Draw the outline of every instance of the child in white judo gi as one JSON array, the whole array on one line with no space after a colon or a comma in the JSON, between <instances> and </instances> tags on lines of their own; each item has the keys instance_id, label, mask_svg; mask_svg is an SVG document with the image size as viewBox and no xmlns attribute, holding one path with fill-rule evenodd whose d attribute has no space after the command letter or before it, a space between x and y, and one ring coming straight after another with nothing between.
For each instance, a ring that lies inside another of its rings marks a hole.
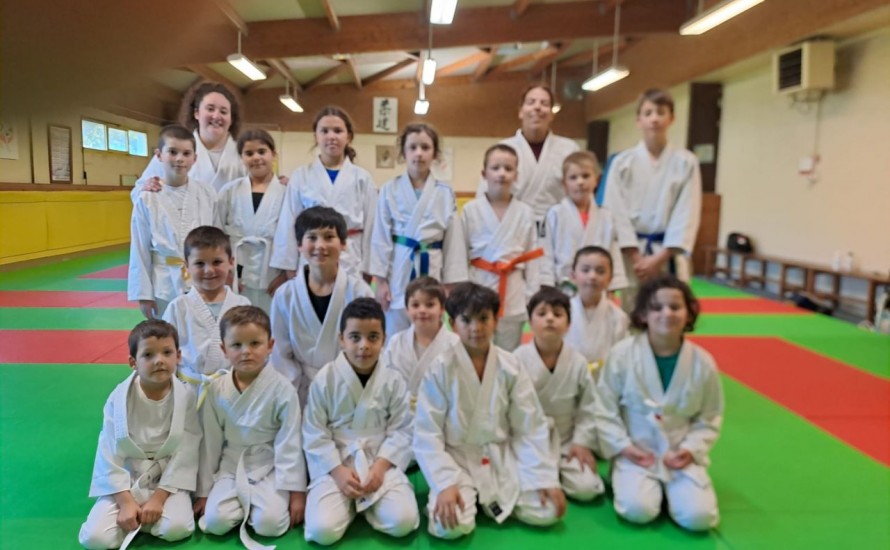
<instances>
[{"instance_id":1,"label":"child in white judo gi","mask_svg":"<svg viewBox=\"0 0 890 550\"><path fill-rule=\"evenodd\" d=\"M189 292L174 299L164 312L164 320L177 327L182 354L178 376L196 387L199 403L203 401L203 387L210 377L229 367L220 345L219 319L231 308L240 305L251 305L248 299L235 293L225 284L234 266L229 238L219 227L201 226L191 231L184 241L184 252L191 288Z\"/></svg>"},{"instance_id":2,"label":"child in white judo gi","mask_svg":"<svg viewBox=\"0 0 890 550\"><path fill-rule=\"evenodd\" d=\"M407 383L410 400L412 422L416 406L418 390L423 377L436 358L446 349L459 341L459 337L448 329L443 321L445 298L445 289L437 280L428 276L421 276L410 282L406 290L406 311L411 323L410 327L388 338L382 360L385 367L394 369L400 373Z\"/></svg>"},{"instance_id":3,"label":"child in white judo gi","mask_svg":"<svg viewBox=\"0 0 890 550\"><path fill-rule=\"evenodd\" d=\"M175 298L188 290L183 244L189 230L202 225L213 225L216 191L206 183L190 180L188 173L195 160L195 137L183 126L171 125L163 128L160 133L157 157L163 163L164 185L160 191L142 191L135 197L131 220L131 240L127 288L128 300L137 302L145 318L161 318L167 305Z\"/></svg>"},{"instance_id":4,"label":"child in white judo gi","mask_svg":"<svg viewBox=\"0 0 890 550\"><path fill-rule=\"evenodd\" d=\"M595 410L595 384L586 360L562 341L572 321L569 298L555 287L545 286L533 295L528 306L533 341L519 347L514 354L533 382L545 414L551 421L551 449L559 461L559 472L562 488L568 496L581 501L590 501L604 492L603 482L598 474L594 452L596 447Z\"/></svg>"},{"instance_id":5,"label":"child in white judo gi","mask_svg":"<svg viewBox=\"0 0 890 550\"><path fill-rule=\"evenodd\" d=\"M319 370L337 356L339 349L337 337L339 317L345 306L355 298L373 296L370 287L357 276L349 274L338 260L346 245L347 229L345 218L331 207L315 206L302 211L295 221L295 237L299 242L300 253L307 263L295 277L289 280L278 289L273 299L271 318L273 335L277 343L272 361L274 366L297 388L301 403L305 405L310 384Z\"/></svg>"},{"instance_id":6,"label":"child in white judo gi","mask_svg":"<svg viewBox=\"0 0 890 550\"><path fill-rule=\"evenodd\" d=\"M628 311L635 305L634 294L640 283L655 277L667 270L687 282L691 276L690 261L700 220L702 186L699 163L695 155L686 149L671 147L667 139L667 132L674 119L674 103L670 93L659 89L650 89L643 93L637 105L637 125L643 135L641 141L633 148L619 153L612 161L606 183L604 205L614 212L618 223L619 241L625 252L629 285L622 293L622 306Z\"/></svg>"},{"instance_id":7,"label":"child in white judo gi","mask_svg":"<svg viewBox=\"0 0 890 550\"><path fill-rule=\"evenodd\" d=\"M111 393L104 407L104 416L90 489L90 497L98 497L79 533L79 543L90 550L125 548L139 531L146 532L167 541L176 541L189 537L194 531L190 492L195 490L198 467L198 449L202 437L195 406L195 395L188 385L174 378L180 354L176 328L162 320L146 320L137 325L128 336L129 363L134 372Z\"/></svg>"},{"instance_id":8,"label":"child in white judo gi","mask_svg":"<svg viewBox=\"0 0 890 550\"><path fill-rule=\"evenodd\" d=\"M385 317L381 307L373 298L358 298L347 306L341 315L339 340L343 351L320 371L311 385L303 423L303 441L311 481L308 494L305 533L305 540L327 545L340 540L357 513L362 513L373 528L394 537L407 535L419 526L419 515L413 488L404 472L410 460L412 427L405 380L399 373L381 365L379 361L385 338Z\"/></svg>"},{"instance_id":9,"label":"child in white judo gi","mask_svg":"<svg viewBox=\"0 0 890 550\"><path fill-rule=\"evenodd\" d=\"M256 306L238 306L228 311L220 321L223 350L231 365L231 371L211 381L201 415L205 436L201 447L197 497L194 507L202 531L221 536L240 524L240 540L250 550L271 548L257 544L246 530L249 524L258 535L278 537L303 520L307 489L305 463L302 450L300 404L293 386L280 373L267 365L273 343L268 315Z\"/></svg>"},{"instance_id":10,"label":"child in white judo gi","mask_svg":"<svg viewBox=\"0 0 890 550\"><path fill-rule=\"evenodd\" d=\"M439 135L433 127L424 123L411 123L403 129L398 139L400 155L407 163L406 173L384 184L378 202L371 247L370 272L376 279L376 296L387 315L387 325L393 334L409 327L409 320L405 312L405 291L409 282L418 276L429 275L447 284L466 279L466 263L452 260L447 237L456 222L456 200L453 190L447 183L436 180L431 171L432 163L440 154Z\"/></svg>"},{"instance_id":11,"label":"child in white judo gi","mask_svg":"<svg viewBox=\"0 0 890 550\"><path fill-rule=\"evenodd\" d=\"M687 284L670 275L663 275L644 284L639 293L631 319L634 326L643 332L616 344L609 354L597 385L596 418L599 446L606 458L613 458L612 479L615 509L620 516L635 523L647 523L659 515L664 494L667 499L670 515L681 527L691 530L705 530L715 527L719 520L716 495L707 471L709 452L720 432L724 407L722 387L714 359L701 347L685 339L684 334L692 329L701 308Z\"/></svg>"},{"instance_id":12,"label":"child in white judo gi","mask_svg":"<svg viewBox=\"0 0 890 550\"><path fill-rule=\"evenodd\" d=\"M216 204L216 222L231 238L236 267L234 289L249 299L251 303L269 312L274 291L287 279L285 273L270 266L271 255L274 249L274 238L287 188L275 177L274 164L277 157L275 144L271 135L263 129L252 129L244 132L238 137L237 147L238 153L249 175L229 182L220 190Z\"/></svg>"},{"instance_id":13,"label":"child in white judo gi","mask_svg":"<svg viewBox=\"0 0 890 550\"><path fill-rule=\"evenodd\" d=\"M346 111L339 107L330 105L321 109L314 118L312 127L318 155L311 163L298 167L290 178L278 228L272 260L273 267L288 270L292 275L300 264L300 257L294 233L294 221L304 209L314 206L328 206L338 211L346 219L348 239L340 261L349 274L357 276L368 273L372 231L377 204L377 191L370 173L354 163L356 152L352 145L354 137L353 123Z\"/></svg>"},{"instance_id":14,"label":"child in white judo gi","mask_svg":"<svg viewBox=\"0 0 890 550\"><path fill-rule=\"evenodd\" d=\"M621 252L618 241L617 223L613 214L608 208L599 208L595 202L594 191L601 172L596 156L588 151L578 151L566 156L562 166L565 197L547 211L541 242L545 253L545 260L541 262L541 284L560 287L572 295L576 290L571 278L574 257L577 250L585 246L601 246L620 259ZM623 263L619 263L613 270L609 290L624 288L627 284ZM635 242L631 247L636 250Z\"/></svg>"},{"instance_id":15,"label":"child in white judo gi","mask_svg":"<svg viewBox=\"0 0 890 550\"><path fill-rule=\"evenodd\" d=\"M474 283L459 283L453 288L445 303L451 322L461 341L451 346L436 359L423 379L418 396L413 447L416 459L430 488L427 510L429 533L440 538L456 538L474 531L477 501L488 516L501 523L513 514L524 523L542 526L557 523L565 511L565 496L560 487L557 457L550 449L550 430L531 380L514 355L492 344L499 307L498 293Z\"/></svg>"},{"instance_id":16,"label":"child in white judo gi","mask_svg":"<svg viewBox=\"0 0 890 550\"><path fill-rule=\"evenodd\" d=\"M466 264L469 260L469 280L498 291L501 307L494 340L494 344L510 352L520 345L523 327L527 319L526 302L540 287L539 269L545 251L538 246L537 228L532 208L513 196L513 185L516 179L518 158L516 151L508 145L496 144L487 150L484 158L482 174L488 185L485 193L464 205L454 229L448 236L455 263Z\"/></svg>"},{"instance_id":17,"label":"child in white judo gi","mask_svg":"<svg viewBox=\"0 0 890 550\"><path fill-rule=\"evenodd\" d=\"M585 246L576 252L572 269L572 281L577 290L571 301L571 323L565 336L565 342L587 359L595 378L597 378L607 355L613 345L627 336L630 322L628 315L609 297L607 290L612 280L613 266L613 258L607 249L596 246Z\"/></svg>"}]
</instances>

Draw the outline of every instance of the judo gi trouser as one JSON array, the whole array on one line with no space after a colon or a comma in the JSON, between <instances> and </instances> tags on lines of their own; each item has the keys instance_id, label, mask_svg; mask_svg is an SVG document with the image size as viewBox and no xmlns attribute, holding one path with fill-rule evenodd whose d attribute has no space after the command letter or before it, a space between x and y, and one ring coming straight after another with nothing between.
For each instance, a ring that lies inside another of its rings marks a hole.
<instances>
[{"instance_id":1,"label":"judo gi trouser","mask_svg":"<svg viewBox=\"0 0 890 550\"><path fill-rule=\"evenodd\" d=\"M404 308L393 308L392 306L385 312L386 330L386 334L395 334L404 330L410 327L410 320Z\"/></svg>"},{"instance_id":2,"label":"judo gi trouser","mask_svg":"<svg viewBox=\"0 0 890 550\"><path fill-rule=\"evenodd\" d=\"M618 515L634 523L647 523L659 516L663 494L667 497L669 512L676 523L687 530L700 531L716 527L719 522L719 514L716 496L710 479L705 468L694 463L679 471L671 471L671 481L664 483L650 471L634 464L625 458L619 456L613 465L612 478L615 508Z\"/></svg>"},{"instance_id":3,"label":"judo gi trouser","mask_svg":"<svg viewBox=\"0 0 890 550\"><path fill-rule=\"evenodd\" d=\"M120 509L112 496L102 496L95 503L80 530L78 539L81 545L90 550L119 549L128 533L117 526L117 517ZM161 539L172 542L188 538L193 533L195 528L190 495L188 491L178 491L169 496L165 502L160 520L151 525L142 525L141 530ZM133 493L136 504L143 505L151 495L147 493L141 496L138 491Z\"/></svg>"},{"instance_id":4,"label":"judo gi trouser","mask_svg":"<svg viewBox=\"0 0 890 550\"><path fill-rule=\"evenodd\" d=\"M205 532L217 535L225 534L242 523L245 514L248 514L248 523L256 533L262 536L276 537L284 534L290 527L289 492L275 489L275 474L271 473L260 480L250 484L250 511L244 510L237 496L235 477L224 477L217 480L209 493L205 508L205 514L199 523L201 529Z\"/></svg>"},{"instance_id":5,"label":"judo gi trouser","mask_svg":"<svg viewBox=\"0 0 890 550\"><path fill-rule=\"evenodd\" d=\"M323 545L330 545L340 540L356 516L356 501L345 496L340 490L331 476L326 475L310 489L307 499L304 533L305 539ZM394 537L403 537L419 527L419 514L413 488L404 473L394 467L385 473L384 485L393 485L363 512L368 523L376 530Z\"/></svg>"},{"instance_id":6,"label":"judo gi trouser","mask_svg":"<svg viewBox=\"0 0 890 550\"><path fill-rule=\"evenodd\" d=\"M475 529L476 505L478 493L474 487L468 483L469 477L461 474L461 481L458 485L459 492L464 504L463 510L457 509L458 525L452 529L446 528L434 518L434 511L439 493L431 491L427 505L428 525L428 530L430 534L438 538L447 539L455 539L470 533ZM538 491L521 491L518 500L513 510L513 515L524 523L536 526L549 526L559 521L555 508L549 500L542 506Z\"/></svg>"},{"instance_id":7,"label":"judo gi trouser","mask_svg":"<svg viewBox=\"0 0 890 550\"><path fill-rule=\"evenodd\" d=\"M582 469L582 463L578 459L567 460L565 456L560 456L559 471L561 485L567 496L580 501L589 501L604 493L605 490L603 481L596 471L591 469L585 465Z\"/></svg>"},{"instance_id":8,"label":"judo gi trouser","mask_svg":"<svg viewBox=\"0 0 890 550\"><path fill-rule=\"evenodd\" d=\"M496 345L508 351L513 351L521 344L522 330L527 319L525 315L506 317L499 319L494 336L493 340Z\"/></svg>"}]
</instances>

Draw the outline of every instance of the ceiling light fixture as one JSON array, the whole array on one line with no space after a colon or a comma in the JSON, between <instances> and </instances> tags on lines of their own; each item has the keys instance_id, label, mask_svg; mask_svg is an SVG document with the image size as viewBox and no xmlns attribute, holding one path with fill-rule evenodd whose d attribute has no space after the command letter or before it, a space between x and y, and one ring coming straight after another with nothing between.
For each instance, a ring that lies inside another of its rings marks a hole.
<instances>
[{"instance_id":1,"label":"ceiling light fixture","mask_svg":"<svg viewBox=\"0 0 890 550\"><path fill-rule=\"evenodd\" d=\"M254 82L268 78L263 70L248 58L241 53L241 33L239 30L238 35L238 49L237 53L228 56L227 61L234 67Z\"/></svg>"},{"instance_id":2,"label":"ceiling light fixture","mask_svg":"<svg viewBox=\"0 0 890 550\"><path fill-rule=\"evenodd\" d=\"M421 74L421 81L426 85L432 85L435 79L437 64L432 55L432 24L430 24L428 34L428 51L425 59L423 60Z\"/></svg>"},{"instance_id":3,"label":"ceiling light fixture","mask_svg":"<svg viewBox=\"0 0 890 550\"><path fill-rule=\"evenodd\" d=\"M725 0L715 5L707 10L702 10L703 4L700 0L699 5L699 13L692 19L683 24L679 31L681 35L700 35L738 15L754 6L764 1L762 0Z\"/></svg>"},{"instance_id":4,"label":"ceiling light fixture","mask_svg":"<svg viewBox=\"0 0 890 550\"><path fill-rule=\"evenodd\" d=\"M430 10L430 23L432 24L447 25L452 24L457 4L457 0L432 0Z\"/></svg>"},{"instance_id":5,"label":"ceiling light fixture","mask_svg":"<svg viewBox=\"0 0 890 550\"><path fill-rule=\"evenodd\" d=\"M300 113L305 112L303 108L298 102L295 96L289 92L289 81L285 80L286 85L285 94L279 96L279 99L282 104L292 111L296 113Z\"/></svg>"},{"instance_id":6,"label":"ceiling light fixture","mask_svg":"<svg viewBox=\"0 0 890 550\"><path fill-rule=\"evenodd\" d=\"M418 98L415 102L414 109L414 113L418 115L425 115L428 113L430 105L429 101L425 97L425 86L422 81L419 86L419 94Z\"/></svg>"},{"instance_id":7,"label":"ceiling light fixture","mask_svg":"<svg viewBox=\"0 0 890 550\"><path fill-rule=\"evenodd\" d=\"M582 89L591 92L599 90L628 76L631 72L626 68L618 65L618 46L621 4L620 3L615 6L615 20L612 50L612 66L601 72L597 72L599 52L598 51L598 41L594 41L593 71L593 75L582 84Z\"/></svg>"},{"instance_id":8,"label":"ceiling light fixture","mask_svg":"<svg viewBox=\"0 0 890 550\"><path fill-rule=\"evenodd\" d=\"M551 112L555 114L559 113L562 107L557 98L558 96L556 89L556 79L557 63L555 59L552 64L551 77L551 83L550 88L555 100L551 108Z\"/></svg>"}]
</instances>

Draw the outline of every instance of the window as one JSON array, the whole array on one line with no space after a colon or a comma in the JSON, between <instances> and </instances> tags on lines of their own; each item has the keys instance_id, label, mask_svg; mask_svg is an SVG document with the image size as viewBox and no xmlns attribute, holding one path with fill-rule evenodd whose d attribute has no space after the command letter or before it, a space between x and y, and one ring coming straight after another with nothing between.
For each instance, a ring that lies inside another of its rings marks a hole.
<instances>
[{"instance_id":1,"label":"window","mask_svg":"<svg viewBox=\"0 0 890 550\"><path fill-rule=\"evenodd\" d=\"M104 151L108 150L106 138L106 127L104 124L87 120L82 120L82 139L84 148Z\"/></svg>"},{"instance_id":2,"label":"window","mask_svg":"<svg viewBox=\"0 0 890 550\"><path fill-rule=\"evenodd\" d=\"M143 132L128 130L129 152L130 155L148 157L147 138L147 134Z\"/></svg>"},{"instance_id":3,"label":"window","mask_svg":"<svg viewBox=\"0 0 890 550\"><path fill-rule=\"evenodd\" d=\"M111 151L115 151L127 153L128 151L128 136L127 131L118 128L108 127L108 149Z\"/></svg>"}]
</instances>

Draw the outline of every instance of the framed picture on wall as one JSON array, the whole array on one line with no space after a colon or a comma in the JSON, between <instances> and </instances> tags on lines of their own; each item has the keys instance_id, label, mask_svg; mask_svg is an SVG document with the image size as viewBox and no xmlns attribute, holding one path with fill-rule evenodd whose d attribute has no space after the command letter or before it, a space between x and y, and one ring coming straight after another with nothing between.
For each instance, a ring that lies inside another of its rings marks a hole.
<instances>
[{"instance_id":1,"label":"framed picture on wall","mask_svg":"<svg viewBox=\"0 0 890 550\"><path fill-rule=\"evenodd\" d=\"M48 148L50 175L50 183L72 183L72 131L71 127L50 124L48 127Z\"/></svg>"},{"instance_id":2,"label":"framed picture on wall","mask_svg":"<svg viewBox=\"0 0 890 550\"><path fill-rule=\"evenodd\" d=\"M398 155L398 150L396 146L392 145L376 145L376 168L381 169L391 169L395 167L395 162Z\"/></svg>"}]
</instances>

